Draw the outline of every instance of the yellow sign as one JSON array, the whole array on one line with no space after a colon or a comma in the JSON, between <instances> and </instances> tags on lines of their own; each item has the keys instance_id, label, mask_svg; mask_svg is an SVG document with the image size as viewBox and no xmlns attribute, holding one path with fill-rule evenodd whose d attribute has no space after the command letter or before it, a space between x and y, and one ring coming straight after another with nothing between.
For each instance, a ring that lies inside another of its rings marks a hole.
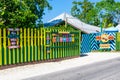
<instances>
[{"instance_id":1,"label":"yellow sign","mask_svg":"<svg viewBox=\"0 0 120 80\"><path fill-rule=\"evenodd\" d=\"M59 32L59 34L69 34L71 32Z\"/></svg>"},{"instance_id":2,"label":"yellow sign","mask_svg":"<svg viewBox=\"0 0 120 80\"><path fill-rule=\"evenodd\" d=\"M101 37L101 41L104 42L108 42L109 40L109 35L107 34L102 34Z\"/></svg>"},{"instance_id":3,"label":"yellow sign","mask_svg":"<svg viewBox=\"0 0 120 80\"><path fill-rule=\"evenodd\" d=\"M103 49L107 48L110 48L110 44L100 44L100 48L105 48Z\"/></svg>"}]
</instances>

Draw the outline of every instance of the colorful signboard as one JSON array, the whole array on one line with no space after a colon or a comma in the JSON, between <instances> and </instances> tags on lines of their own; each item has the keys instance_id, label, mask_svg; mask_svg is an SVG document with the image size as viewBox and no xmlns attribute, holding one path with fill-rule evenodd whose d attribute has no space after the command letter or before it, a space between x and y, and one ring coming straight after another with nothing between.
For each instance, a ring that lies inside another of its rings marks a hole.
<instances>
[{"instance_id":1,"label":"colorful signboard","mask_svg":"<svg viewBox=\"0 0 120 80\"><path fill-rule=\"evenodd\" d=\"M103 42L108 42L110 40L114 40L114 37L104 33L105 34L103 34L100 36L96 36L96 40L101 40Z\"/></svg>"},{"instance_id":2,"label":"colorful signboard","mask_svg":"<svg viewBox=\"0 0 120 80\"><path fill-rule=\"evenodd\" d=\"M110 48L110 44L100 44L100 48L103 49L105 49Z\"/></svg>"},{"instance_id":3,"label":"colorful signboard","mask_svg":"<svg viewBox=\"0 0 120 80\"><path fill-rule=\"evenodd\" d=\"M109 35L107 34L102 34L101 37L101 41L104 42L108 42L109 40Z\"/></svg>"},{"instance_id":4,"label":"colorful signboard","mask_svg":"<svg viewBox=\"0 0 120 80\"><path fill-rule=\"evenodd\" d=\"M53 43L58 42L75 42L75 38L74 34L69 34L69 32L59 32L59 35L57 32L56 34L54 33L52 34L53 38L52 36L52 41Z\"/></svg>"},{"instance_id":5,"label":"colorful signboard","mask_svg":"<svg viewBox=\"0 0 120 80\"><path fill-rule=\"evenodd\" d=\"M114 36L112 36L106 33L102 34L100 36L96 36L96 40L102 41L101 42L100 47L100 49L106 49L110 48L110 43L109 42L110 40L114 40Z\"/></svg>"},{"instance_id":6,"label":"colorful signboard","mask_svg":"<svg viewBox=\"0 0 120 80\"><path fill-rule=\"evenodd\" d=\"M8 37L10 41L10 45L7 47L10 49L16 48L20 48L19 44L18 43L19 39L18 41L19 37L19 35L17 35L17 32L21 30L19 28L13 29L15 28L8 28L8 31L10 31L10 35L9 33Z\"/></svg>"}]
</instances>

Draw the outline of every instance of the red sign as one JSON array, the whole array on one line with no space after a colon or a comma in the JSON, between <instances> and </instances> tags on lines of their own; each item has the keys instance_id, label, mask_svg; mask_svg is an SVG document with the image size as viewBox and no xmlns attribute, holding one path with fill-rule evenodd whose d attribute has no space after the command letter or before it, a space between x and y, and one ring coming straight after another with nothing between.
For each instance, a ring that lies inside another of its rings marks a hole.
<instances>
[{"instance_id":1,"label":"red sign","mask_svg":"<svg viewBox=\"0 0 120 80\"><path fill-rule=\"evenodd\" d=\"M109 41L110 40L114 40L114 36L108 36ZM101 36L96 36L96 40L101 40L102 39ZM106 37L105 36L105 38L106 38Z\"/></svg>"},{"instance_id":2,"label":"red sign","mask_svg":"<svg viewBox=\"0 0 120 80\"><path fill-rule=\"evenodd\" d=\"M108 40L114 40L114 37L112 36L107 37L110 39Z\"/></svg>"},{"instance_id":3,"label":"red sign","mask_svg":"<svg viewBox=\"0 0 120 80\"><path fill-rule=\"evenodd\" d=\"M96 36L96 40L101 40L101 37L100 36Z\"/></svg>"}]
</instances>

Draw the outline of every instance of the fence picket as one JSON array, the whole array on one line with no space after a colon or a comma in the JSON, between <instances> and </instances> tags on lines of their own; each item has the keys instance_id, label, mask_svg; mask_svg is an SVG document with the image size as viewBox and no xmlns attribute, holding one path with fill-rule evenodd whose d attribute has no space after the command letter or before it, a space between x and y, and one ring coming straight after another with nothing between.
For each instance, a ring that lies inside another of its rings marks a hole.
<instances>
[{"instance_id":1,"label":"fence picket","mask_svg":"<svg viewBox=\"0 0 120 80\"><path fill-rule=\"evenodd\" d=\"M2 29L0 29L0 66L2 66Z\"/></svg>"},{"instance_id":2,"label":"fence picket","mask_svg":"<svg viewBox=\"0 0 120 80\"><path fill-rule=\"evenodd\" d=\"M55 28L51 29L41 28L20 28L20 31L17 31L17 36L18 34L19 38L17 38L17 45L20 45L20 48L16 48L10 49L7 47L11 45L10 37L9 39L8 36L9 34L10 36L11 32L5 28L1 29L0 30L0 66L5 65L21 63L28 62L36 61L40 61L54 59L64 58L66 57L79 56L80 48L80 42L79 35L77 34L74 35L78 38L77 39L75 42L69 41L67 43L67 37L69 37L69 35L67 36L63 33L58 33L61 32L67 32L67 30L59 30ZM55 36L56 40L57 41L52 41L54 38ZM62 39L64 38L64 42L63 40L60 42L60 39ZM53 34L56 34L54 37ZM78 46L76 45L77 43L78 45ZM78 32L80 35L79 31Z\"/></svg>"}]
</instances>

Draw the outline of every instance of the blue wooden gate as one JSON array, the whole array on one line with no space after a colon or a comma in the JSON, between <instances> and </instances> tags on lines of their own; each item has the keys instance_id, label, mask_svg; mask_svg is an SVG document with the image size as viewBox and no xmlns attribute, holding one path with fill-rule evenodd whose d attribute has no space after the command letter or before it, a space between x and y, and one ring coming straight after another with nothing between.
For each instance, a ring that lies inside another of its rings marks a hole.
<instances>
[{"instance_id":1,"label":"blue wooden gate","mask_svg":"<svg viewBox=\"0 0 120 80\"><path fill-rule=\"evenodd\" d=\"M97 33L87 34L82 34L81 48L81 52L82 54L87 53L93 51L100 50L100 45L101 41L100 40L96 40L96 36L101 36L101 35L106 33L107 34L110 36L113 36L114 38L114 40L109 40L110 48L111 52L112 50L116 50L116 33L112 32L105 32L101 33Z\"/></svg>"},{"instance_id":2,"label":"blue wooden gate","mask_svg":"<svg viewBox=\"0 0 120 80\"><path fill-rule=\"evenodd\" d=\"M87 53L91 51L90 40L90 34L82 34L81 49L81 50L82 55L83 53Z\"/></svg>"},{"instance_id":3,"label":"blue wooden gate","mask_svg":"<svg viewBox=\"0 0 120 80\"><path fill-rule=\"evenodd\" d=\"M112 51L116 50L116 33L114 32L106 32L108 35L109 33L109 35L114 37L114 40L111 40L109 41L110 45L110 50Z\"/></svg>"},{"instance_id":4,"label":"blue wooden gate","mask_svg":"<svg viewBox=\"0 0 120 80\"><path fill-rule=\"evenodd\" d=\"M96 40L96 36L100 35L98 34L100 33L94 33L90 34L82 34L82 38L81 47L81 52L82 54L87 53L92 51L99 50L99 44L100 42Z\"/></svg>"},{"instance_id":5,"label":"blue wooden gate","mask_svg":"<svg viewBox=\"0 0 120 80\"><path fill-rule=\"evenodd\" d=\"M99 47L100 41L98 41L96 40L96 36L100 35L100 33L94 33L90 34L90 41L91 51L99 50Z\"/></svg>"}]
</instances>

